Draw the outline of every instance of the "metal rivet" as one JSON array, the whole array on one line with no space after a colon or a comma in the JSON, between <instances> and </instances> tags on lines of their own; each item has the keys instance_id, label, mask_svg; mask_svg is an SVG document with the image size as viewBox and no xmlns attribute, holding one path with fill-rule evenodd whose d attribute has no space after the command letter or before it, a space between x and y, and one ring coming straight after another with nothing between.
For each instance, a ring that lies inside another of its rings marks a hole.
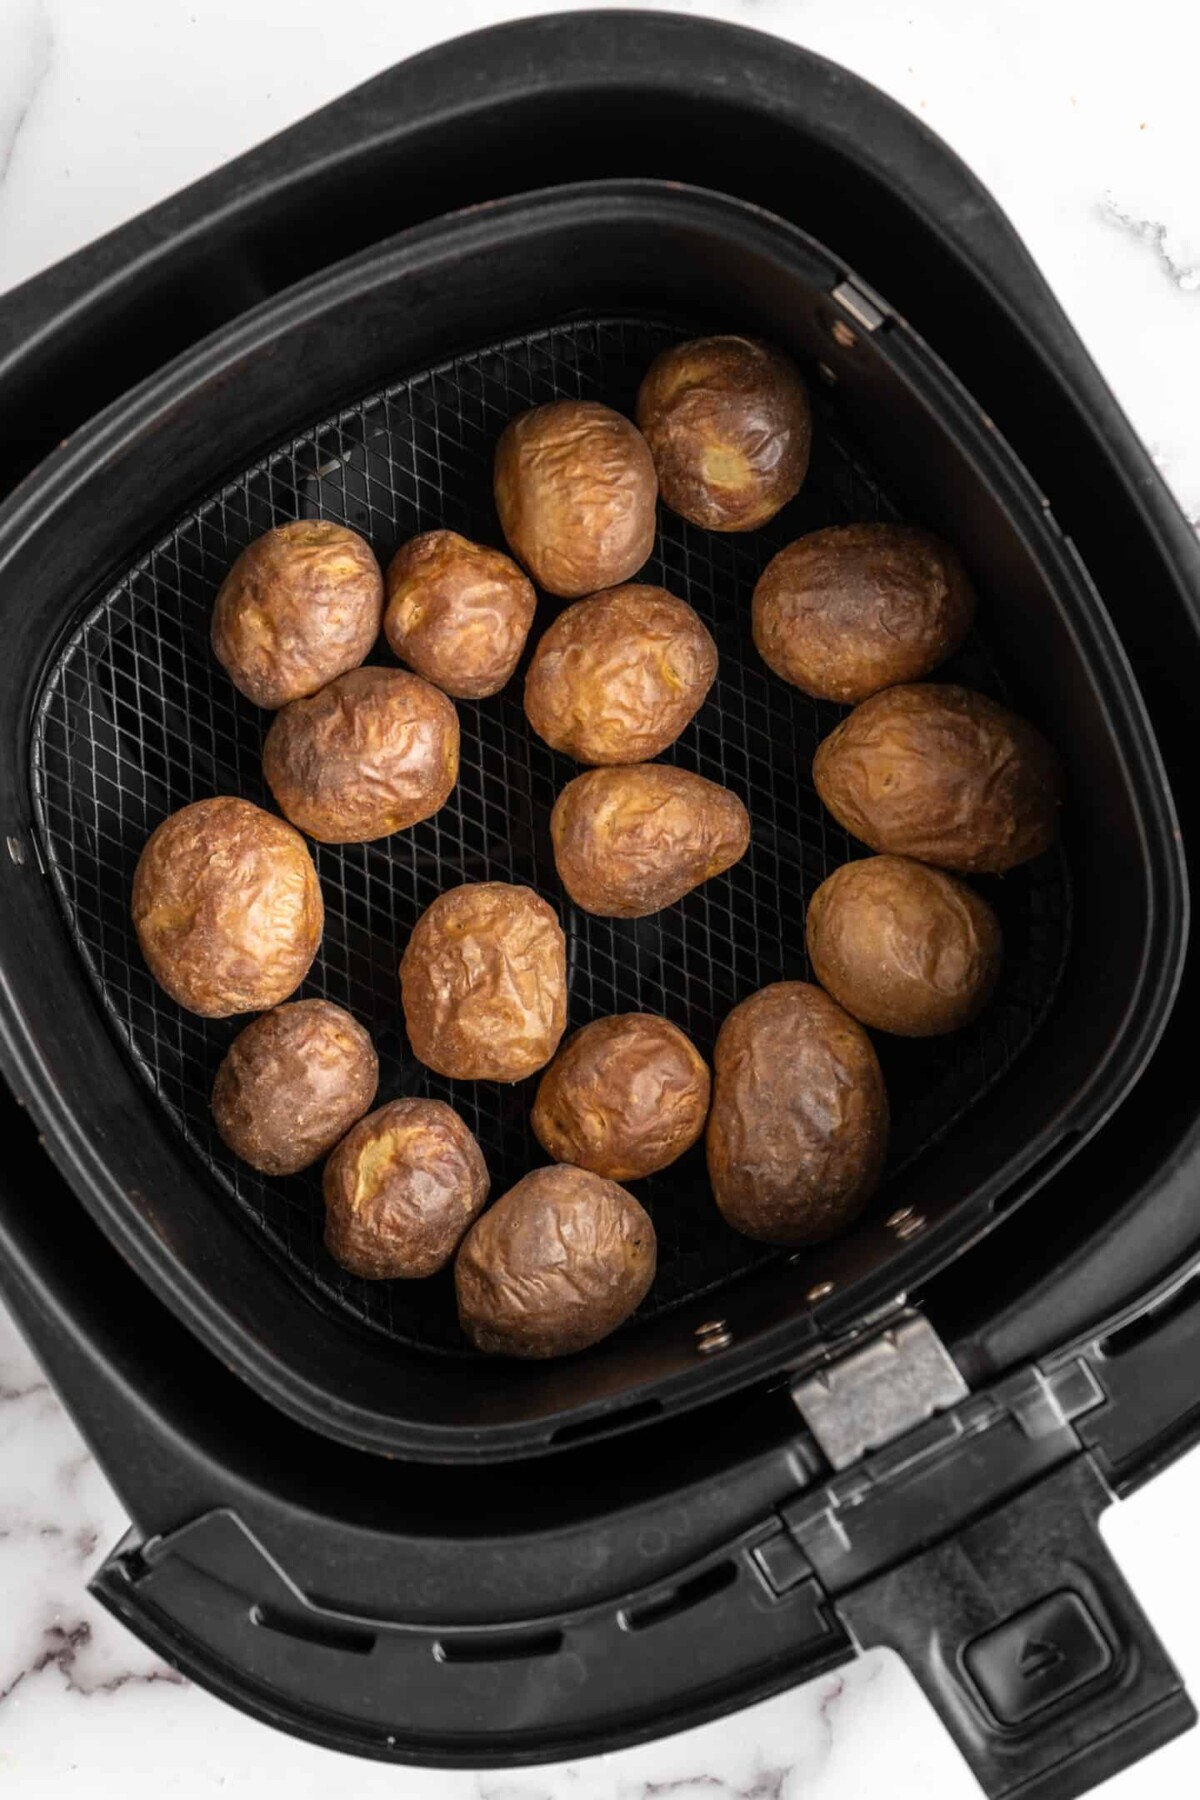
<instances>
[{"instance_id":1,"label":"metal rivet","mask_svg":"<svg viewBox=\"0 0 1200 1800\"><path fill-rule=\"evenodd\" d=\"M913 1209L910 1205L899 1209L889 1216L886 1222L887 1228L896 1229L913 1216Z\"/></svg>"},{"instance_id":2,"label":"metal rivet","mask_svg":"<svg viewBox=\"0 0 1200 1800\"><path fill-rule=\"evenodd\" d=\"M697 1348L701 1354L709 1354L728 1347L734 1340L725 1320L709 1320L696 1328Z\"/></svg>"},{"instance_id":3,"label":"metal rivet","mask_svg":"<svg viewBox=\"0 0 1200 1800\"><path fill-rule=\"evenodd\" d=\"M924 1217L916 1213L912 1207L903 1207L890 1216L886 1223L900 1239L906 1241L925 1229L926 1221Z\"/></svg>"},{"instance_id":4,"label":"metal rivet","mask_svg":"<svg viewBox=\"0 0 1200 1800\"><path fill-rule=\"evenodd\" d=\"M808 1290L805 1298L810 1303L815 1303L825 1298L834 1291L834 1283L830 1280L824 1280L817 1283Z\"/></svg>"},{"instance_id":5,"label":"metal rivet","mask_svg":"<svg viewBox=\"0 0 1200 1800\"><path fill-rule=\"evenodd\" d=\"M817 363L817 375L825 385L832 387L838 385L838 377L834 370L826 363L821 362Z\"/></svg>"},{"instance_id":6,"label":"metal rivet","mask_svg":"<svg viewBox=\"0 0 1200 1800\"><path fill-rule=\"evenodd\" d=\"M6 840L8 853L12 862L19 866L25 865L26 857L25 846L21 838L10 834Z\"/></svg>"},{"instance_id":7,"label":"metal rivet","mask_svg":"<svg viewBox=\"0 0 1200 1800\"><path fill-rule=\"evenodd\" d=\"M857 340L856 336L850 326L840 319L836 319L831 323L830 330L835 342L840 346L847 349L855 347Z\"/></svg>"}]
</instances>

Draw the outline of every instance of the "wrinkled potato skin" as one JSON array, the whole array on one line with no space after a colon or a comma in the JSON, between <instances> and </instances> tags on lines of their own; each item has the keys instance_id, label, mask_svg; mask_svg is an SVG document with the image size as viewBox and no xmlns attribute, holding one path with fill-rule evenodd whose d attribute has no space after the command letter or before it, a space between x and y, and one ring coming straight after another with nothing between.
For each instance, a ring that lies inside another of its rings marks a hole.
<instances>
[{"instance_id":1,"label":"wrinkled potato skin","mask_svg":"<svg viewBox=\"0 0 1200 1800\"><path fill-rule=\"evenodd\" d=\"M617 1181L639 1179L666 1167L694 1145L703 1131L710 1098L710 1073L688 1036L663 1017L633 1012L598 1019L572 1035L542 1078L531 1117L534 1133L549 1156Z\"/></svg>"},{"instance_id":2,"label":"wrinkled potato skin","mask_svg":"<svg viewBox=\"0 0 1200 1800\"><path fill-rule=\"evenodd\" d=\"M653 361L638 392L636 420L650 447L664 504L691 523L715 531L750 531L768 522L799 490L807 472L811 446L811 414L806 386L792 361L760 341L738 336L711 336L669 348Z\"/></svg>"},{"instance_id":3,"label":"wrinkled potato skin","mask_svg":"<svg viewBox=\"0 0 1200 1800\"><path fill-rule=\"evenodd\" d=\"M323 1187L326 1210L325 1245L336 1261L352 1273L368 1280L427 1278L448 1263L486 1201L491 1181L481 1149L459 1114L443 1101L401 1098L384 1105L355 1125L330 1156L324 1171Z\"/></svg>"},{"instance_id":4,"label":"wrinkled potato skin","mask_svg":"<svg viewBox=\"0 0 1200 1800\"><path fill-rule=\"evenodd\" d=\"M726 1222L746 1236L773 1244L807 1244L825 1240L852 1224L879 1185L886 1153L889 1118L886 1092L874 1049L862 1028L819 988L803 982L782 982L763 988L733 1009L721 1027L714 1053L714 1089L707 1134L708 1167L714 1194Z\"/></svg>"},{"instance_id":5,"label":"wrinkled potato skin","mask_svg":"<svg viewBox=\"0 0 1200 1800\"><path fill-rule=\"evenodd\" d=\"M627 1190L590 1172L561 1163L526 1175L477 1221L460 1248L455 1269L460 1326L475 1348L488 1353L538 1359L576 1353L600 1341L626 1320L649 1291L656 1268L656 1237L647 1213Z\"/></svg>"},{"instance_id":6,"label":"wrinkled potato skin","mask_svg":"<svg viewBox=\"0 0 1200 1800\"><path fill-rule=\"evenodd\" d=\"M567 1021L566 940L553 909L529 888L505 883L464 884L446 891L427 908L414 927L400 964L403 1009L411 1048L420 1061L440 1074L463 1080L519 1081L546 1065L556 1051Z\"/></svg>"},{"instance_id":7,"label":"wrinkled potato skin","mask_svg":"<svg viewBox=\"0 0 1200 1800\"><path fill-rule=\"evenodd\" d=\"M212 1093L212 1112L221 1138L238 1158L268 1176L288 1176L317 1162L372 1105L378 1086L378 1059L368 1033L348 1012L322 999L287 1003L253 1021L236 1036L219 1068Z\"/></svg>"},{"instance_id":8,"label":"wrinkled potato skin","mask_svg":"<svg viewBox=\"0 0 1200 1800\"><path fill-rule=\"evenodd\" d=\"M216 597L211 632L213 651L237 688L253 702L270 710L315 692L331 680L362 663L380 633L384 581L370 546L356 532L324 520L299 520L276 527L247 547L234 562Z\"/></svg>"},{"instance_id":9,"label":"wrinkled potato skin","mask_svg":"<svg viewBox=\"0 0 1200 1800\"><path fill-rule=\"evenodd\" d=\"M745 805L729 790L686 770L663 764L643 763L589 771L573 779L561 792L551 813L551 834L558 873L572 901L587 912L606 917L639 918L673 904L698 885L730 868L747 852L751 828Z\"/></svg>"},{"instance_id":10,"label":"wrinkled potato skin","mask_svg":"<svg viewBox=\"0 0 1200 1800\"><path fill-rule=\"evenodd\" d=\"M714 640L691 607L658 586L631 584L602 592L566 608L540 638L526 676L524 705L531 728L550 746L588 765L603 765L649 761L677 739L703 703L716 676L718 658Z\"/></svg>"},{"instance_id":11,"label":"wrinkled potato skin","mask_svg":"<svg viewBox=\"0 0 1200 1800\"><path fill-rule=\"evenodd\" d=\"M459 726L454 704L437 688L416 675L397 670L364 667L345 674L313 696L290 704L278 713L267 734L263 754L264 775L281 810L295 826L322 843L370 842L407 828L435 813L446 801L458 778Z\"/></svg>"},{"instance_id":12,"label":"wrinkled potato skin","mask_svg":"<svg viewBox=\"0 0 1200 1800\"><path fill-rule=\"evenodd\" d=\"M865 1025L901 1036L920 1038L955 1031L971 1022L987 1004L999 976L1002 956L1001 931L994 911L979 895L954 877L906 858L877 855L843 865L820 885L810 903L806 923L809 958L818 981L846 1011Z\"/></svg>"},{"instance_id":13,"label":"wrinkled potato skin","mask_svg":"<svg viewBox=\"0 0 1200 1800\"><path fill-rule=\"evenodd\" d=\"M858 524L815 531L785 547L766 566L753 592L752 625L756 649L774 673L816 698L854 705L886 687L917 681L953 654L964 642L974 617L976 599L958 555L930 534L916 528L887 524Z\"/></svg>"},{"instance_id":14,"label":"wrinkled potato skin","mask_svg":"<svg viewBox=\"0 0 1200 1800\"><path fill-rule=\"evenodd\" d=\"M479 699L495 694L508 682L522 653L537 605L533 584L509 557L448 530L433 530L414 537L397 551L387 570L384 630L393 652L421 676L454 698Z\"/></svg>"},{"instance_id":15,"label":"wrinkled potato skin","mask_svg":"<svg viewBox=\"0 0 1200 1800\"><path fill-rule=\"evenodd\" d=\"M1061 769L1057 755L1033 725L986 697L961 686L916 684L888 689L861 704L818 746L812 774L820 798L840 824L870 848L966 873L1002 873L1044 852L1055 838L1062 788Z\"/></svg>"},{"instance_id":16,"label":"wrinkled potato skin","mask_svg":"<svg viewBox=\"0 0 1200 1800\"><path fill-rule=\"evenodd\" d=\"M540 588L558 597L575 598L624 582L641 568L653 549L656 520L657 481L649 449L634 425L620 414L596 402L561 400L533 408L509 422L498 443L494 471L494 496L505 540Z\"/></svg>"},{"instance_id":17,"label":"wrinkled potato skin","mask_svg":"<svg viewBox=\"0 0 1200 1800\"><path fill-rule=\"evenodd\" d=\"M287 999L303 981L319 947L324 921L322 897L316 871L303 838L287 823L240 798L215 797L184 806L159 824L143 848L134 876L131 911L142 953L153 976L175 1002L200 1016L219 1017L268 1009Z\"/></svg>"}]
</instances>

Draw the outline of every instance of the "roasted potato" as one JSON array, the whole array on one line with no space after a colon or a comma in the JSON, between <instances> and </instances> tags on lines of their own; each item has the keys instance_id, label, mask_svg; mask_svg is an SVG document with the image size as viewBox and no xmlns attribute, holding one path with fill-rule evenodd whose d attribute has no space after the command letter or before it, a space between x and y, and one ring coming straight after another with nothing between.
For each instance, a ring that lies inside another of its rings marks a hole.
<instances>
[{"instance_id":1,"label":"roasted potato","mask_svg":"<svg viewBox=\"0 0 1200 1800\"><path fill-rule=\"evenodd\" d=\"M536 594L528 578L509 557L448 530L430 530L411 539L397 551L387 569L384 630L393 652L417 673L453 697L475 699L494 695L509 681L523 650L536 608Z\"/></svg>"},{"instance_id":2,"label":"roasted potato","mask_svg":"<svg viewBox=\"0 0 1200 1800\"><path fill-rule=\"evenodd\" d=\"M992 907L955 877L906 858L882 855L844 864L819 886L809 906L806 924L809 958L818 981L853 1017L874 1028L907 1037L927 1037L957 1030L975 1018L987 1002L999 977L1002 949L1000 926Z\"/></svg>"},{"instance_id":3,"label":"roasted potato","mask_svg":"<svg viewBox=\"0 0 1200 1800\"><path fill-rule=\"evenodd\" d=\"M176 1003L204 1017L222 1017L274 1007L297 989L314 959L323 931L323 903L316 871L304 840L290 825L239 797L215 797L184 806L159 824L143 848L132 884L132 916L142 953L153 976Z\"/></svg>"},{"instance_id":4,"label":"roasted potato","mask_svg":"<svg viewBox=\"0 0 1200 1800\"><path fill-rule=\"evenodd\" d=\"M459 724L454 704L438 689L415 674L373 667L350 671L309 698L293 702L278 713L267 734L263 752L263 772L280 809L294 825L322 843L348 843L374 840L407 828L435 813L446 802L458 778Z\"/></svg>"},{"instance_id":5,"label":"roasted potato","mask_svg":"<svg viewBox=\"0 0 1200 1800\"><path fill-rule=\"evenodd\" d=\"M668 1020L652 1014L628 1013L598 1019L572 1034L540 1081L531 1120L536 1137L551 1157L618 1181L637 1179L667 1167L696 1142L703 1131L710 1098L710 1070L686 1035Z\"/></svg>"},{"instance_id":6,"label":"roasted potato","mask_svg":"<svg viewBox=\"0 0 1200 1800\"><path fill-rule=\"evenodd\" d=\"M559 877L575 905L599 916L633 918L645 916L672 904L695 887L728 869L746 853L750 836L750 819L742 802L730 790L683 769L664 764L644 763L592 770L573 779L561 792L551 813L551 836Z\"/></svg>"},{"instance_id":7,"label":"roasted potato","mask_svg":"<svg viewBox=\"0 0 1200 1800\"><path fill-rule=\"evenodd\" d=\"M274 709L319 690L331 680L362 663L380 632L384 579L369 545L354 531L324 520L297 520L272 529L241 552L217 592L210 637L215 654L239 690L259 706Z\"/></svg>"},{"instance_id":8,"label":"roasted potato","mask_svg":"<svg viewBox=\"0 0 1200 1800\"><path fill-rule=\"evenodd\" d=\"M656 1238L651 1220L633 1196L615 1183L582 1169L562 1164L533 1171L507 1192L477 1221L460 1248L455 1268L459 1318L466 1337L481 1351L525 1358L545 1358L573 1353L595 1344L625 1321L649 1291L656 1267Z\"/></svg>"},{"instance_id":9,"label":"roasted potato","mask_svg":"<svg viewBox=\"0 0 1200 1800\"><path fill-rule=\"evenodd\" d=\"M717 651L711 635L691 607L658 586L631 584L602 592L566 608L540 638L526 676L524 702L531 728L553 748L591 765L630 763L654 758L680 735L704 701L717 673Z\"/></svg>"},{"instance_id":10,"label":"roasted potato","mask_svg":"<svg viewBox=\"0 0 1200 1800\"><path fill-rule=\"evenodd\" d=\"M421 1063L454 1079L516 1082L537 1071L553 1057L567 1022L566 940L553 909L528 887L494 882L456 886L440 895L421 916L412 931L400 965L403 1010L411 1047Z\"/></svg>"},{"instance_id":11,"label":"roasted potato","mask_svg":"<svg viewBox=\"0 0 1200 1800\"><path fill-rule=\"evenodd\" d=\"M852 1223L878 1186L885 1160L889 1118L886 1092L875 1052L864 1030L818 987L802 982L782 982L761 989L733 1009L722 1026L715 1049L713 1098L707 1129L708 1166L715 1199L728 1224L749 1237L775 1244L809 1244L831 1237Z\"/></svg>"},{"instance_id":12,"label":"roasted potato","mask_svg":"<svg viewBox=\"0 0 1200 1800\"><path fill-rule=\"evenodd\" d=\"M964 872L1003 873L1046 850L1055 837L1062 790L1061 768L1055 752L1031 724L984 696L962 686L918 684L891 688L862 703L820 744L813 763L813 777L819 797L842 826L873 849Z\"/></svg>"},{"instance_id":13,"label":"roasted potato","mask_svg":"<svg viewBox=\"0 0 1200 1800\"><path fill-rule=\"evenodd\" d=\"M286 1177L318 1161L373 1104L378 1084L378 1059L369 1034L348 1012L323 999L289 1002L254 1020L236 1036L219 1068L212 1092L212 1115L223 1141L240 1159L266 1175Z\"/></svg>"},{"instance_id":14,"label":"roasted potato","mask_svg":"<svg viewBox=\"0 0 1200 1800\"><path fill-rule=\"evenodd\" d=\"M437 1100L408 1098L391 1101L359 1121L342 1140L326 1162L323 1184L326 1212L325 1245L337 1262L352 1273L370 1280L427 1278L450 1261L464 1235L485 1204L491 1182L479 1144L456 1110Z\"/></svg>"},{"instance_id":15,"label":"roasted potato","mask_svg":"<svg viewBox=\"0 0 1200 1800\"><path fill-rule=\"evenodd\" d=\"M506 542L540 587L554 595L573 598L624 582L646 563L654 543L657 489L653 460L642 436L627 418L598 402L562 400L535 407L510 421L497 444L494 473L495 502Z\"/></svg>"},{"instance_id":16,"label":"roasted potato","mask_svg":"<svg viewBox=\"0 0 1200 1800\"><path fill-rule=\"evenodd\" d=\"M807 473L811 443L811 417L807 389L792 361L758 340L728 335L702 338L669 348L655 359L641 384L635 418L651 450L663 503L691 523L715 531L750 531L768 522L799 490Z\"/></svg>"},{"instance_id":17,"label":"roasted potato","mask_svg":"<svg viewBox=\"0 0 1200 1800\"><path fill-rule=\"evenodd\" d=\"M919 680L961 647L974 617L975 595L956 553L929 533L916 528L881 523L832 527L810 533L785 547L767 565L754 589L752 615L754 643L772 671L816 698L855 704L886 687Z\"/></svg>"}]
</instances>

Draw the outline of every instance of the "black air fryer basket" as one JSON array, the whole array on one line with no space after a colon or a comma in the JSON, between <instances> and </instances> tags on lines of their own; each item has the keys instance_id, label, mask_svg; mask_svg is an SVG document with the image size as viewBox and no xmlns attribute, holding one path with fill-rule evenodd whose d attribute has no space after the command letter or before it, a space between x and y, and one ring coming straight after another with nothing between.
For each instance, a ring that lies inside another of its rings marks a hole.
<instances>
[{"instance_id":1,"label":"black air fryer basket","mask_svg":"<svg viewBox=\"0 0 1200 1800\"><path fill-rule=\"evenodd\" d=\"M0 397L20 422L0 524L0 591L8 598L0 785L10 873L0 888L0 1036L7 1075L63 1177L39 1174L72 1230L56 1232L11 1173L0 1210L10 1295L111 1469L118 1457L135 1532L99 1577L102 1596L183 1667L276 1723L367 1754L472 1763L573 1755L703 1718L878 1641L907 1654L991 1792L1072 1793L1189 1721L1188 1702L1093 1529L1110 1491L1174 1448L1195 1400L1163 1331L1191 1331L1190 1100L1168 1080L1185 969L1186 683L1196 660L1197 555L1180 519L993 205L935 139L840 70L751 34L654 15L594 14L506 27L405 65L0 303ZM858 849L815 800L811 753L841 715L770 677L749 644L748 597L767 558L801 531L862 518L917 520L957 544L980 592L979 628L945 674L1012 702L1059 745L1069 780L1062 845L988 888L1005 927L1006 971L981 1021L947 1040L879 1042L896 1125L886 1183L860 1227L836 1243L789 1255L738 1238L715 1212L699 1150L639 1188L660 1237L659 1281L634 1321L586 1355L540 1367L478 1358L456 1330L451 1282L361 1283L323 1251L319 1175L272 1183L232 1159L212 1129L207 1095L237 1021L201 1021L169 1003L142 965L127 913L132 870L149 830L174 807L222 791L270 805L259 766L265 716L235 693L207 644L213 594L238 550L284 518L325 516L364 531L383 560L411 533L440 524L497 543L490 455L508 417L541 399L584 395L630 411L641 373L663 346L712 328L760 332L800 360L815 398L814 466L798 499L764 532L717 537L663 512L647 575L692 602L719 642L718 686L668 758L733 787L753 817L748 857L675 907L641 921L598 920L569 906L549 856L548 810L574 768L527 731L519 688L462 706L463 770L449 805L413 831L375 845L316 847L327 933L303 993L329 996L369 1024L382 1054L382 1096L428 1093L456 1104L481 1141L498 1194L541 1158L527 1125L533 1087L444 1082L411 1057L399 1012L396 964L417 915L458 881L526 881L558 908L569 941L570 1023L639 1008L673 1017L707 1054L727 1010L768 981L807 977L802 915L815 886ZM1024 1683L1029 1638L1056 1650ZM529 146L554 139L555 185ZM1171 1368L1143 1397L1145 1360Z\"/></svg>"}]
</instances>

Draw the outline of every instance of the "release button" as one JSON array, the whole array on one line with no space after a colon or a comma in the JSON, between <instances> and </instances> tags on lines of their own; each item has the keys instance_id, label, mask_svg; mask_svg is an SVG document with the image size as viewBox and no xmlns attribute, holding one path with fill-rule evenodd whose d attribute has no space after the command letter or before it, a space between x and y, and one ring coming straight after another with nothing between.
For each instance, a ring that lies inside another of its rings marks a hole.
<instances>
[{"instance_id":1,"label":"release button","mask_svg":"<svg viewBox=\"0 0 1200 1800\"><path fill-rule=\"evenodd\" d=\"M1064 1591L1051 1596L974 1641L963 1654L966 1668L989 1708L1002 1723L1016 1725L1096 1678L1113 1664L1113 1653L1100 1628L1077 1592Z\"/></svg>"}]
</instances>

